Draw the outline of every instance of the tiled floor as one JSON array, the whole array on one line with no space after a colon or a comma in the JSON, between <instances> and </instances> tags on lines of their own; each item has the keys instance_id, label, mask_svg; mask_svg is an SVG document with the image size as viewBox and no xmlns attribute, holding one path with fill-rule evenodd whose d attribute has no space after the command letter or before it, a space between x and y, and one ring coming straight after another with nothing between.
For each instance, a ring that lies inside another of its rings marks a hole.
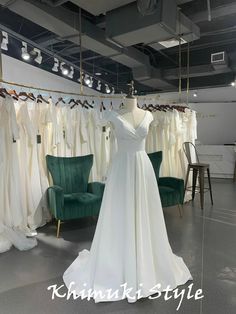
<instances>
[{"instance_id":1,"label":"tiled floor","mask_svg":"<svg viewBox=\"0 0 236 314\"><path fill-rule=\"evenodd\" d=\"M119 314L123 313L168 314L178 313L195 314L232 314L236 313L236 185L229 180L215 180L213 185L214 197L214 206L210 205L210 197L206 193L205 209L203 213L200 209L198 195L193 205L191 201L184 206L184 218L179 218L177 208L164 209L169 238L173 251L178 255L182 256L190 269L194 279L193 292L202 287L204 296L203 301L184 298L183 302L178 312L175 312L180 299L165 301L163 297L155 300L143 299L131 305L125 301L102 303L95 304L94 301L80 300L50 299L51 295L47 287L54 284L62 285L62 275L65 270L75 258L80 250L90 247L94 232L96 221L92 219L85 219L75 222L62 225L60 240L55 238L55 225L49 225L39 230L38 241L38 246L31 251L21 252L14 249L0 255L0 314L47 314L108 313Z\"/></svg>"}]
</instances>

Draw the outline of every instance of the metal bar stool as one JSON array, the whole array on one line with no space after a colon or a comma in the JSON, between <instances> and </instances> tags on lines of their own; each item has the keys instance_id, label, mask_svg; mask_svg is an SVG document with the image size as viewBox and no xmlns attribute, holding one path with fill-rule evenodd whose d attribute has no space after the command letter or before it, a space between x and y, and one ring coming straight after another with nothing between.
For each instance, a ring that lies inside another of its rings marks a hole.
<instances>
[{"instance_id":1,"label":"metal bar stool","mask_svg":"<svg viewBox=\"0 0 236 314\"><path fill-rule=\"evenodd\" d=\"M188 161L188 165L186 178L185 185L185 193L186 191L187 190L192 189L192 200L194 200L196 188L196 183L198 175L199 175L199 179L200 199L201 208L203 211L204 205L204 194L205 190L209 190L210 192L211 202L213 206L213 201L212 190L210 174L210 168L209 164L200 163L198 155L196 148L194 144L190 142L184 142L183 145L183 149ZM193 171L192 183L192 187L188 188L187 187L188 180L190 171ZM207 173L209 187L207 188L204 187L204 180L205 170Z\"/></svg>"}]
</instances>

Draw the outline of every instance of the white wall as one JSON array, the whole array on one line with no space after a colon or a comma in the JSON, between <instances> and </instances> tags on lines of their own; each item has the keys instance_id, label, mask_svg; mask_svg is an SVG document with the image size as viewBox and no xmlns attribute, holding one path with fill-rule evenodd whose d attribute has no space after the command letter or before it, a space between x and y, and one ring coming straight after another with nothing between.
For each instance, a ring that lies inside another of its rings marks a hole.
<instances>
[{"instance_id":1,"label":"white wall","mask_svg":"<svg viewBox=\"0 0 236 314\"><path fill-rule=\"evenodd\" d=\"M212 144L219 145L233 143L236 141L236 88L230 86L226 87L205 89L190 91L189 96L189 106L193 109L197 111L198 129L198 140L203 144ZM179 102L179 97L178 93L159 93L159 102L164 103ZM186 101L186 93L182 92L182 100L184 104ZM193 98L193 92L196 92L198 96ZM152 96L156 98L156 95Z\"/></svg>"},{"instance_id":2,"label":"white wall","mask_svg":"<svg viewBox=\"0 0 236 314\"><path fill-rule=\"evenodd\" d=\"M233 144L236 140L236 103L199 103L197 104L190 104L191 108L197 111L198 131L198 140L203 144L214 144L218 145L227 144Z\"/></svg>"},{"instance_id":3,"label":"white wall","mask_svg":"<svg viewBox=\"0 0 236 314\"><path fill-rule=\"evenodd\" d=\"M3 80L7 81L27 85L34 86L36 90L37 95L37 87L49 89L54 90L64 91L68 93L68 94L73 93L80 93L80 84L56 75L41 69L33 66L27 63L2 54ZM84 87L84 93L87 94L100 94L90 88ZM17 90L20 88L14 88ZM39 92L42 94L44 92Z\"/></svg>"}]
</instances>

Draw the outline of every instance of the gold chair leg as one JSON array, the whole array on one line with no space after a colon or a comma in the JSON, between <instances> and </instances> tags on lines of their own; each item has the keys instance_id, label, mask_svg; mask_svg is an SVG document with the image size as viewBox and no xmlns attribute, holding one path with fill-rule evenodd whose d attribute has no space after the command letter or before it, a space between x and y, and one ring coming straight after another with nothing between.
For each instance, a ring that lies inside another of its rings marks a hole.
<instances>
[{"instance_id":1,"label":"gold chair leg","mask_svg":"<svg viewBox=\"0 0 236 314\"><path fill-rule=\"evenodd\" d=\"M179 212L181 219L183 215L182 214L182 206L179 204L178 203Z\"/></svg>"},{"instance_id":2,"label":"gold chair leg","mask_svg":"<svg viewBox=\"0 0 236 314\"><path fill-rule=\"evenodd\" d=\"M58 220L57 223L57 236L56 234L57 238L59 238L60 228L61 220Z\"/></svg>"}]
</instances>

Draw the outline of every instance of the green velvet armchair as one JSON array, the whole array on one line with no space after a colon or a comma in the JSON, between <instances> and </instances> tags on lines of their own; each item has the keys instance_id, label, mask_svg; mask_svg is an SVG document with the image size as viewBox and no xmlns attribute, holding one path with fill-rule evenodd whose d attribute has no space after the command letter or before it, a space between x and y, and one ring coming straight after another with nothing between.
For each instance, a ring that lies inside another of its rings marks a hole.
<instances>
[{"instance_id":1,"label":"green velvet armchair","mask_svg":"<svg viewBox=\"0 0 236 314\"><path fill-rule=\"evenodd\" d=\"M158 151L160 152L156 152L148 154L153 166L158 184L162 206L164 207L168 207L178 205L180 216L181 218L182 216L181 207L182 207L184 200L184 180L182 179L177 178L173 177L159 177L159 173L162 160L163 156L162 151Z\"/></svg>"},{"instance_id":2,"label":"green velvet armchair","mask_svg":"<svg viewBox=\"0 0 236 314\"><path fill-rule=\"evenodd\" d=\"M103 183L97 182L88 183L89 176L93 162L93 155L89 155L77 157L57 157L46 155L46 161L48 170L52 178L53 185L48 188L48 200L50 212L57 221L57 237L59 237L60 227L61 221L76 219L88 216L95 216L99 214L101 204L105 185Z\"/></svg>"}]
</instances>

